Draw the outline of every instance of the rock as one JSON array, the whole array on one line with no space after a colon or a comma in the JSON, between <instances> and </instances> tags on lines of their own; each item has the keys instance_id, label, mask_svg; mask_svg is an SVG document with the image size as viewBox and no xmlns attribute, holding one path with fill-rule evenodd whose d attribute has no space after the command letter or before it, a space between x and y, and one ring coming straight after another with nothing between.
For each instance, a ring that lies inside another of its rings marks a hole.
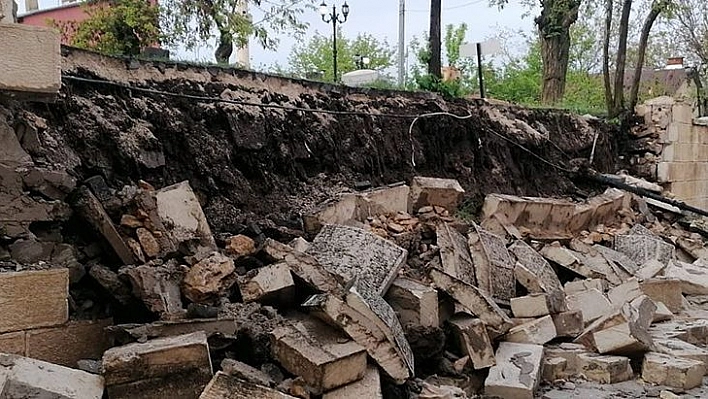
<instances>
[{"instance_id":1,"label":"rock","mask_svg":"<svg viewBox=\"0 0 708 399\"><path fill-rule=\"evenodd\" d=\"M549 245L545 245L541 250L541 254L547 259L579 275L589 279L596 278L604 278L604 275L593 270L584 264L582 254L576 252L561 246L557 241Z\"/></svg>"},{"instance_id":2,"label":"rock","mask_svg":"<svg viewBox=\"0 0 708 399\"><path fill-rule=\"evenodd\" d=\"M124 266L119 271L119 275L127 276L131 284L134 295L143 301L150 311L164 315L168 315L179 314L185 312L182 306L180 285L185 274L183 269L173 264L169 263L161 266L151 266L147 265L137 266Z\"/></svg>"},{"instance_id":3,"label":"rock","mask_svg":"<svg viewBox=\"0 0 708 399\"><path fill-rule=\"evenodd\" d=\"M553 383L555 381L563 379L568 377L567 371L568 367L567 360L561 357L551 357L545 356L543 360L542 369L542 380L549 383Z\"/></svg>"},{"instance_id":4,"label":"rock","mask_svg":"<svg viewBox=\"0 0 708 399\"><path fill-rule=\"evenodd\" d=\"M311 244L303 238L302 237L298 237L294 239L293 239L288 245L296 251L305 253Z\"/></svg>"},{"instance_id":5,"label":"rock","mask_svg":"<svg viewBox=\"0 0 708 399\"><path fill-rule=\"evenodd\" d=\"M196 332L203 331L209 338L215 335L228 336L234 336L237 332L237 326L234 318L224 317L217 318L184 319L174 320L162 320L144 324L125 324L113 325L105 328L114 343L123 345L134 342L144 342L151 339L190 334Z\"/></svg>"},{"instance_id":6,"label":"rock","mask_svg":"<svg viewBox=\"0 0 708 399\"><path fill-rule=\"evenodd\" d=\"M594 289L602 293L607 289L607 284L606 280L602 279L583 279L567 282L564 286L565 293L569 295L584 291L591 289Z\"/></svg>"},{"instance_id":7,"label":"rock","mask_svg":"<svg viewBox=\"0 0 708 399\"><path fill-rule=\"evenodd\" d=\"M316 258L308 254L300 252L286 245L271 239L266 239L263 249L263 252L270 261L279 262L284 262L290 268L291 272L309 285L313 289L321 293L328 292L340 291L344 282L343 278L331 272L319 263Z\"/></svg>"},{"instance_id":8,"label":"rock","mask_svg":"<svg viewBox=\"0 0 708 399\"><path fill-rule=\"evenodd\" d=\"M555 301L546 294L531 294L526 296L511 298L511 309L515 317L519 318L538 317L563 312L566 306L564 301Z\"/></svg>"},{"instance_id":9,"label":"rock","mask_svg":"<svg viewBox=\"0 0 708 399\"><path fill-rule=\"evenodd\" d=\"M403 326L426 327L438 327L439 321L438 294L435 289L411 279L399 277L392 284L384 298L398 315L399 320Z\"/></svg>"},{"instance_id":10,"label":"rock","mask_svg":"<svg viewBox=\"0 0 708 399\"><path fill-rule=\"evenodd\" d=\"M72 245L66 244L57 244L54 248L51 257L51 262L56 265L66 267L69 271L70 284L76 284L85 276L86 272L84 265L77 260L77 254L75 249Z\"/></svg>"},{"instance_id":11,"label":"rock","mask_svg":"<svg viewBox=\"0 0 708 399\"><path fill-rule=\"evenodd\" d=\"M531 293L541 293L554 294L562 290L562 286L554 270L544 257L523 241L517 241L508 248L513 253L517 260L514 271L517 281L527 289Z\"/></svg>"},{"instance_id":12,"label":"rock","mask_svg":"<svg viewBox=\"0 0 708 399\"><path fill-rule=\"evenodd\" d=\"M655 259L648 259L640 268L635 275L640 281L644 281L652 278L659 274L667 265L662 263Z\"/></svg>"},{"instance_id":13,"label":"rock","mask_svg":"<svg viewBox=\"0 0 708 399\"><path fill-rule=\"evenodd\" d=\"M440 223L436 230L437 240L437 244L440 249L440 254L442 271L467 283L472 285L476 285L475 271L475 267L472 261L466 238L447 223Z\"/></svg>"},{"instance_id":14,"label":"rock","mask_svg":"<svg viewBox=\"0 0 708 399\"><path fill-rule=\"evenodd\" d=\"M468 397L463 390L458 387L446 385L440 386L433 385L423 380L421 392L418 396L419 399L463 399Z\"/></svg>"},{"instance_id":15,"label":"rock","mask_svg":"<svg viewBox=\"0 0 708 399\"><path fill-rule=\"evenodd\" d=\"M663 241L641 225L637 223L629 234L615 236L614 244L616 250L626 255L640 265L646 263L649 259L654 259L665 265L675 257L675 247L672 245Z\"/></svg>"},{"instance_id":16,"label":"rock","mask_svg":"<svg viewBox=\"0 0 708 399\"><path fill-rule=\"evenodd\" d=\"M663 321L671 320L674 315L662 302L655 302L657 309L654 314L652 321L653 323L657 323Z\"/></svg>"},{"instance_id":17,"label":"rock","mask_svg":"<svg viewBox=\"0 0 708 399\"><path fill-rule=\"evenodd\" d=\"M109 397L113 399L130 398L152 398L169 396L174 397L197 397L212 378L212 368L206 334L202 331L190 334L156 339L141 343L134 343L110 349L104 353L102 361L102 373L104 377Z\"/></svg>"},{"instance_id":18,"label":"rock","mask_svg":"<svg viewBox=\"0 0 708 399\"><path fill-rule=\"evenodd\" d=\"M293 374L301 377L313 390L316 394L335 389L359 380L364 376L367 366L367 354L365 348L349 339L342 334L321 322L303 317L296 317L291 319L289 325L277 328L272 333L274 341L273 348L273 354L276 360L287 370Z\"/></svg>"},{"instance_id":19,"label":"rock","mask_svg":"<svg viewBox=\"0 0 708 399\"><path fill-rule=\"evenodd\" d=\"M269 302L288 303L293 299L295 284L290 269L286 263L276 263L248 272L246 276L238 277L238 285L244 302Z\"/></svg>"},{"instance_id":20,"label":"rock","mask_svg":"<svg viewBox=\"0 0 708 399\"><path fill-rule=\"evenodd\" d=\"M661 353L678 358L682 358L700 361L705 365L708 366L708 351L697 346L681 340L679 339L658 339L654 340L656 352Z\"/></svg>"},{"instance_id":21,"label":"rock","mask_svg":"<svg viewBox=\"0 0 708 399\"><path fill-rule=\"evenodd\" d=\"M681 289L684 294L704 295L708 294L708 270L706 267L697 265L689 264L678 261L671 261L665 270L664 275L668 278L676 279L680 281L681 285ZM665 304L670 305L665 302Z\"/></svg>"},{"instance_id":22,"label":"rock","mask_svg":"<svg viewBox=\"0 0 708 399\"><path fill-rule=\"evenodd\" d=\"M633 372L630 363L630 359L626 357L589 354L579 354L579 368L580 373L585 379L603 384L614 384L620 382L629 380L633 378Z\"/></svg>"},{"instance_id":23,"label":"rock","mask_svg":"<svg viewBox=\"0 0 708 399\"><path fill-rule=\"evenodd\" d=\"M571 295L568 295L566 299L567 306L569 310L580 310L585 324L588 324L597 319L610 312L612 308L612 305L606 297L599 291L595 289L588 289L588 290L577 292Z\"/></svg>"},{"instance_id":24,"label":"rock","mask_svg":"<svg viewBox=\"0 0 708 399\"><path fill-rule=\"evenodd\" d=\"M543 353L543 346L538 345L501 342L495 356L497 364L491 368L485 383L485 394L489 396L496 396L504 398L527 399L533 399L535 390L538 386L541 375L541 369Z\"/></svg>"},{"instance_id":25,"label":"rock","mask_svg":"<svg viewBox=\"0 0 708 399\"><path fill-rule=\"evenodd\" d=\"M110 347L105 328L113 323L112 319L94 320L72 320L62 325L54 327L34 329L25 331L25 351L24 355L36 359L49 362L67 367L76 368L78 360L85 359L100 359L105 350Z\"/></svg>"},{"instance_id":26,"label":"rock","mask_svg":"<svg viewBox=\"0 0 708 399\"><path fill-rule=\"evenodd\" d=\"M186 274L182 282L182 293L191 301L196 303L215 302L219 297L228 296L229 290L236 280L235 267L232 259L217 252L214 253L192 266Z\"/></svg>"},{"instance_id":27,"label":"rock","mask_svg":"<svg viewBox=\"0 0 708 399\"><path fill-rule=\"evenodd\" d=\"M373 366L368 366L363 378L357 381L347 385L325 393L322 399L382 399L383 397L379 373L378 369Z\"/></svg>"},{"instance_id":28,"label":"rock","mask_svg":"<svg viewBox=\"0 0 708 399\"><path fill-rule=\"evenodd\" d=\"M198 399L295 399L297 398L265 386L255 384L227 374L223 372L218 371L204 389Z\"/></svg>"},{"instance_id":29,"label":"rock","mask_svg":"<svg viewBox=\"0 0 708 399\"><path fill-rule=\"evenodd\" d=\"M568 311L555 314L552 314L551 317L555 326L557 335L559 337L569 337L574 338L583 332L584 322L582 312L581 310L575 310L573 311Z\"/></svg>"},{"instance_id":30,"label":"rock","mask_svg":"<svg viewBox=\"0 0 708 399\"><path fill-rule=\"evenodd\" d=\"M552 374L549 370L548 376L553 377L553 379L545 379L550 382L557 380L580 376L581 364L580 355L589 353L583 345L571 343L563 343L559 345L549 346L545 347L544 356L544 363L549 363L553 370Z\"/></svg>"},{"instance_id":31,"label":"rock","mask_svg":"<svg viewBox=\"0 0 708 399\"><path fill-rule=\"evenodd\" d=\"M102 377L77 370L30 358L6 354L0 354L0 397L7 398L36 398L59 399L98 399L103 398L104 382Z\"/></svg>"},{"instance_id":32,"label":"rock","mask_svg":"<svg viewBox=\"0 0 708 399\"><path fill-rule=\"evenodd\" d=\"M361 229L346 226L328 225L323 227L319 234L314 238L307 253L313 256L325 269L349 282L354 279L357 286L364 285L365 289L383 296L406 261L407 251L393 243Z\"/></svg>"},{"instance_id":33,"label":"rock","mask_svg":"<svg viewBox=\"0 0 708 399\"><path fill-rule=\"evenodd\" d=\"M456 180L416 176L413 179L410 188L410 197L408 203L408 211L411 212L425 206L431 205L443 207L453 213L461 202L465 192Z\"/></svg>"},{"instance_id":34,"label":"rock","mask_svg":"<svg viewBox=\"0 0 708 399\"><path fill-rule=\"evenodd\" d=\"M702 362L694 360L673 357L658 353L650 352L645 355L642 367L642 379L647 382L687 390L701 385L703 377L705 373L705 366Z\"/></svg>"},{"instance_id":35,"label":"rock","mask_svg":"<svg viewBox=\"0 0 708 399\"><path fill-rule=\"evenodd\" d=\"M489 367L495 365L494 351L484 323L480 319L467 315L463 313L459 313L448 320L452 334L462 355L468 356L472 362L474 369L480 369Z\"/></svg>"},{"instance_id":36,"label":"rock","mask_svg":"<svg viewBox=\"0 0 708 399\"><path fill-rule=\"evenodd\" d=\"M240 235L233 236L227 239L225 251L228 255L232 256L237 259L243 257L253 255L256 251L256 245L254 240L244 235L238 234Z\"/></svg>"},{"instance_id":37,"label":"rock","mask_svg":"<svg viewBox=\"0 0 708 399\"><path fill-rule=\"evenodd\" d=\"M268 374L247 364L231 359L227 358L222 361L221 366L223 372L231 376L256 384L266 387L274 387L275 383Z\"/></svg>"},{"instance_id":38,"label":"rock","mask_svg":"<svg viewBox=\"0 0 708 399\"><path fill-rule=\"evenodd\" d=\"M0 332L16 331L40 327L53 326L63 324L68 320L69 274L68 268L15 272L0 272ZM37 289L41 289L41 295L37 295Z\"/></svg>"},{"instance_id":39,"label":"rock","mask_svg":"<svg viewBox=\"0 0 708 399\"><path fill-rule=\"evenodd\" d=\"M148 258L154 258L160 255L161 249L157 241L153 235L150 231L144 228L138 228L136 231L137 238L140 243L144 253Z\"/></svg>"},{"instance_id":40,"label":"rock","mask_svg":"<svg viewBox=\"0 0 708 399\"><path fill-rule=\"evenodd\" d=\"M135 229L137 228L144 227L144 225L142 221L135 216L130 214L125 214L121 216L120 225L126 227Z\"/></svg>"},{"instance_id":41,"label":"rock","mask_svg":"<svg viewBox=\"0 0 708 399\"><path fill-rule=\"evenodd\" d=\"M503 337L505 341L510 342L536 344L543 345L556 337L557 333L552 319L550 315L548 315L522 324L511 328L508 333Z\"/></svg>"},{"instance_id":42,"label":"rock","mask_svg":"<svg viewBox=\"0 0 708 399\"><path fill-rule=\"evenodd\" d=\"M197 242L202 246L216 250L216 245L205 216L198 200L188 182L184 181L161 189L153 193L157 212L163 225L167 227L167 232L176 247L189 242Z\"/></svg>"},{"instance_id":43,"label":"rock","mask_svg":"<svg viewBox=\"0 0 708 399\"><path fill-rule=\"evenodd\" d=\"M51 242L40 242L33 239L20 239L9 245L9 249L12 259L21 264L34 264L43 261L47 262L51 259L51 255L56 244Z\"/></svg>"},{"instance_id":44,"label":"rock","mask_svg":"<svg viewBox=\"0 0 708 399\"><path fill-rule=\"evenodd\" d=\"M602 354L611 354L628 355L645 352L653 346L653 341L646 328L651 323L654 309L638 309L629 303L608 313L591 324L576 340L589 348L597 351Z\"/></svg>"},{"instance_id":45,"label":"rock","mask_svg":"<svg viewBox=\"0 0 708 399\"><path fill-rule=\"evenodd\" d=\"M655 302L662 302L671 312L676 313L680 312L683 308L684 298L682 294L682 289L683 285L681 281L677 279L665 278L654 278L643 281L641 284L641 291Z\"/></svg>"},{"instance_id":46,"label":"rock","mask_svg":"<svg viewBox=\"0 0 708 399\"><path fill-rule=\"evenodd\" d=\"M131 302L132 298L131 288L119 278L118 274L109 269L109 268L99 264L94 264L89 270L89 275L110 294L119 302L124 305L127 305Z\"/></svg>"},{"instance_id":47,"label":"rock","mask_svg":"<svg viewBox=\"0 0 708 399\"><path fill-rule=\"evenodd\" d=\"M515 296L515 284L514 267L515 263L508 251L502 238L486 231L477 225L473 223L474 232L470 232L468 241L473 260L477 282L477 286L492 297L505 301L508 301Z\"/></svg>"},{"instance_id":48,"label":"rock","mask_svg":"<svg viewBox=\"0 0 708 399\"><path fill-rule=\"evenodd\" d=\"M624 283L609 290L607 294L611 304L616 307L620 307L626 303L630 302L644 293L640 289L638 278L632 278Z\"/></svg>"}]
</instances>

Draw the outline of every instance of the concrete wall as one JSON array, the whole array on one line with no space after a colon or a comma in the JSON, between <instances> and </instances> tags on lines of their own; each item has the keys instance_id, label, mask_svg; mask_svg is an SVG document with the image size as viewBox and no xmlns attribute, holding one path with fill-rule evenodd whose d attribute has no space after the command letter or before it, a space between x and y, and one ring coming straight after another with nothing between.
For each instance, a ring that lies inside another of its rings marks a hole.
<instances>
[{"instance_id":1,"label":"concrete wall","mask_svg":"<svg viewBox=\"0 0 708 399\"><path fill-rule=\"evenodd\" d=\"M645 120L652 129L656 129L663 147L656 169L657 181L668 191L674 194L677 198L691 205L708 209L708 126L694 124L694 108L692 103L687 101L677 101L669 97L661 97L650 101L645 104Z\"/></svg>"}]
</instances>

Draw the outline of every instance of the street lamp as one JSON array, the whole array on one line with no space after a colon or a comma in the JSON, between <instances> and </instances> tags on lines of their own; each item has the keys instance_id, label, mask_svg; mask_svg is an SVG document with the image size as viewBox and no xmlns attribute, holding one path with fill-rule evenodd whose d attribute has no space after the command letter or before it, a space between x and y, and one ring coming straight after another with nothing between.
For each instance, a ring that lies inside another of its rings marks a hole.
<instances>
[{"instance_id":1,"label":"street lamp","mask_svg":"<svg viewBox=\"0 0 708 399\"><path fill-rule=\"evenodd\" d=\"M336 41L337 29L336 27L337 23L342 23L346 22L349 12L349 7L345 0L344 4L341 7L341 15L337 13L336 6L332 4L332 11L329 13L328 6L323 0L319 10L323 21L326 23L332 23L333 27L333 71L334 81L337 82L337 46ZM340 20L340 16L344 18Z\"/></svg>"},{"instance_id":2,"label":"street lamp","mask_svg":"<svg viewBox=\"0 0 708 399\"><path fill-rule=\"evenodd\" d=\"M363 69L367 66L368 66L370 62L370 58L368 56L364 56L357 54L355 56L354 54L356 66L359 70Z\"/></svg>"}]
</instances>

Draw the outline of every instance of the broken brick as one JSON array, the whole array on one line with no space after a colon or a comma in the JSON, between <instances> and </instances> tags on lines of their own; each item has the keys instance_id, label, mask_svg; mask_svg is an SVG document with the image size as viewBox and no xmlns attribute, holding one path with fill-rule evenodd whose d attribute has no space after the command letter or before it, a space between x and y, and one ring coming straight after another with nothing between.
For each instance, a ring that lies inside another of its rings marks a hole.
<instances>
[{"instance_id":1,"label":"broken brick","mask_svg":"<svg viewBox=\"0 0 708 399\"><path fill-rule=\"evenodd\" d=\"M284 263L277 263L250 271L246 276L238 278L238 285L244 302L263 301L267 302L272 301L283 303L288 303L294 294L294 282L289 267Z\"/></svg>"},{"instance_id":2,"label":"broken brick","mask_svg":"<svg viewBox=\"0 0 708 399\"><path fill-rule=\"evenodd\" d=\"M434 288L422 284L414 280L405 278L397 278L392 284L384 298L398 315L400 321L403 326L430 327L437 327L439 323L438 297L437 292Z\"/></svg>"},{"instance_id":3,"label":"broken brick","mask_svg":"<svg viewBox=\"0 0 708 399\"><path fill-rule=\"evenodd\" d=\"M451 318L448 322L462 355L467 356L472 362L474 369L480 369L489 367L495 365L494 351L484 323L480 319L467 315L463 313L459 313Z\"/></svg>"},{"instance_id":4,"label":"broken brick","mask_svg":"<svg viewBox=\"0 0 708 399\"><path fill-rule=\"evenodd\" d=\"M533 399L535 391L541 378L541 371L543 352L543 346L538 345L501 342L495 356L496 365L490 368L489 374L485 382L485 387L484 391L486 395L504 398L527 399Z\"/></svg>"},{"instance_id":5,"label":"broken brick","mask_svg":"<svg viewBox=\"0 0 708 399\"><path fill-rule=\"evenodd\" d=\"M510 329L504 337L504 341L511 342L537 344L542 345L557 337L557 333L553 321L550 315L549 315L521 324Z\"/></svg>"}]
</instances>

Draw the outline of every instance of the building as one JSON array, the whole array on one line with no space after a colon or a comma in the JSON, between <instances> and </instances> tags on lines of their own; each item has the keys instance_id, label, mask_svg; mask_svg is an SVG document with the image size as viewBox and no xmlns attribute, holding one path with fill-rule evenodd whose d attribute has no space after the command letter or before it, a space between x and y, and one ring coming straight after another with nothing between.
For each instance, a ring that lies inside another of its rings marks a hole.
<instances>
[{"instance_id":1,"label":"building","mask_svg":"<svg viewBox=\"0 0 708 399\"><path fill-rule=\"evenodd\" d=\"M51 21L64 22L79 22L85 20L88 16L83 7L81 2L76 1L72 2L65 2L60 5L43 9L38 9L38 0L26 0L26 9L24 13L18 13L17 22L22 24L45 27L53 25ZM66 36L62 35L62 44L67 44L71 40L71 36Z\"/></svg>"}]
</instances>

